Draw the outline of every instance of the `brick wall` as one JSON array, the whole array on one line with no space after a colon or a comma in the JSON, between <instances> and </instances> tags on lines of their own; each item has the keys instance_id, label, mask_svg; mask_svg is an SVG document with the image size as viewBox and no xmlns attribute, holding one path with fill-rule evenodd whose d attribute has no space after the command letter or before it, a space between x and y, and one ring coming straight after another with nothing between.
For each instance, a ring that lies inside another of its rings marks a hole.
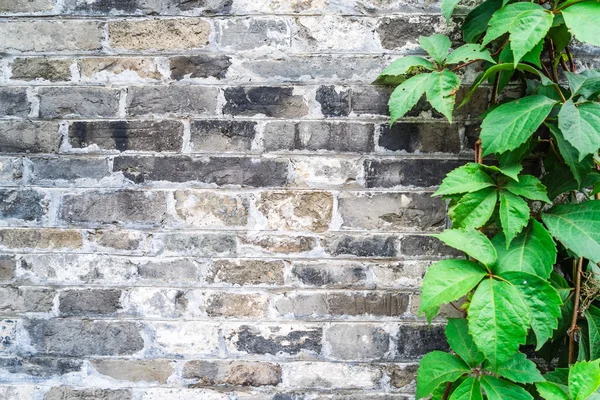
<instances>
[{"instance_id":1,"label":"brick wall","mask_svg":"<svg viewBox=\"0 0 600 400\"><path fill-rule=\"evenodd\" d=\"M373 0L0 0L0 348L0 399L73 399L132 400L176 399L239 400L408 399L414 390L414 375L420 355L445 346L441 319L430 328L416 316L419 283L428 264L450 251L425 235L445 225L445 204L428 196L446 172L470 158L475 119L487 103L487 90L479 92L471 106L457 112L455 125L448 125L424 103L393 129L387 128L387 89L369 85L381 69L397 55L416 51L419 34L452 31L439 15L436 2Z\"/></svg>"}]
</instances>

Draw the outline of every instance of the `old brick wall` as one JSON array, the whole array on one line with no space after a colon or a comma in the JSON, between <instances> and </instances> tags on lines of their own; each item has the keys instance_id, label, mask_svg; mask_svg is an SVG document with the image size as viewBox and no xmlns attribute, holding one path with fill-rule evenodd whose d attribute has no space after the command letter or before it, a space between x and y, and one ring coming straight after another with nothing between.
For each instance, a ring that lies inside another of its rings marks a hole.
<instances>
[{"instance_id":1,"label":"old brick wall","mask_svg":"<svg viewBox=\"0 0 600 400\"><path fill-rule=\"evenodd\" d=\"M205 399L210 400L407 399L414 390L414 372L420 355L444 346L442 320L429 327L417 315L419 286L426 266L449 251L425 235L445 225L445 205L429 195L445 173L470 157L474 120L486 104L488 92L482 91L471 106L456 113L457 124L449 125L424 103L393 129L387 128L387 89L369 85L379 71L397 55L416 51L418 34L449 31L435 4L417 0L0 0L0 326L0 399L99 399L106 400Z\"/></svg>"}]
</instances>

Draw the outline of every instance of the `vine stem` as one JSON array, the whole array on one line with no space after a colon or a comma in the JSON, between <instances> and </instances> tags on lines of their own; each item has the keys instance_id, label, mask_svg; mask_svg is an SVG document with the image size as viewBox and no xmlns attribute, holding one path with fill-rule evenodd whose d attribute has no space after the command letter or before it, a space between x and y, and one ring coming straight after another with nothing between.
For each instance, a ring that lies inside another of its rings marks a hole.
<instances>
[{"instance_id":1,"label":"vine stem","mask_svg":"<svg viewBox=\"0 0 600 400\"><path fill-rule=\"evenodd\" d=\"M442 400L447 400L450 394L450 393L452 386L452 382L449 382L446 387L445 391L443 395Z\"/></svg>"},{"instance_id":2,"label":"vine stem","mask_svg":"<svg viewBox=\"0 0 600 400\"><path fill-rule=\"evenodd\" d=\"M575 359L575 334L579 329L577 325L577 321L579 313L580 298L581 290L581 277L582 273L583 257L580 257L578 261L577 266L575 278L575 291L574 308L573 313L572 320L569 332L569 364L574 364L576 360Z\"/></svg>"}]
</instances>

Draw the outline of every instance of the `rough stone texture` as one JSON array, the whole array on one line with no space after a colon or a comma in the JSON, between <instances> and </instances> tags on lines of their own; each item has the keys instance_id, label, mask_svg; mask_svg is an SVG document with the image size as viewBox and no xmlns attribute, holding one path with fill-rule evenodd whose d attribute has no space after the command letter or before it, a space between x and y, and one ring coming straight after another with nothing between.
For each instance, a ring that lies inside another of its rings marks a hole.
<instances>
[{"instance_id":1,"label":"rough stone texture","mask_svg":"<svg viewBox=\"0 0 600 400\"><path fill-rule=\"evenodd\" d=\"M43 229L0 229L0 246L11 248L34 248L53 249L66 248L75 250L81 248L83 244L82 236L80 232L75 230Z\"/></svg>"},{"instance_id":2,"label":"rough stone texture","mask_svg":"<svg viewBox=\"0 0 600 400\"><path fill-rule=\"evenodd\" d=\"M236 361L232 362L214 361L192 361L185 364L183 374L184 379L194 379L193 387L200 386L227 385L240 386L251 386L255 387L266 386L277 386L281 381L281 369L277 364L268 363Z\"/></svg>"},{"instance_id":3,"label":"rough stone texture","mask_svg":"<svg viewBox=\"0 0 600 400\"><path fill-rule=\"evenodd\" d=\"M293 118L302 117L308 114L308 106L305 99L299 95L294 95L292 87L234 87L225 89L225 97L226 103L223 109L223 113L238 116L252 116L261 114L268 117L285 118Z\"/></svg>"},{"instance_id":4,"label":"rough stone texture","mask_svg":"<svg viewBox=\"0 0 600 400\"><path fill-rule=\"evenodd\" d=\"M47 202L44 194L32 189L0 189L0 218L6 220L21 220L29 222L40 221L47 211Z\"/></svg>"},{"instance_id":5,"label":"rough stone texture","mask_svg":"<svg viewBox=\"0 0 600 400\"><path fill-rule=\"evenodd\" d=\"M173 363L168 360L140 360L98 359L91 362L96 371L101 374L115 379L136 382L144 381L145 382L155 382L165 384L167 380L174 372Z\"/></svg>"},{"instance_id":6,"label":"rough stone texture","mask_svg":"<svg viewBox=\"0 0 600 400\"><path fill-rule=\"evenodd\" d=\"M128 92L126 108L129 115L137 116L151 114L184 115L191 115L214 114L216 107L218 93L216 89L211 87L195 86L147 86L143 87L136 87L130 88Z\"/></svg>"},{"instance_id":7,"label":"rough stone texture","mask_svg":"<svg viewBox=\"0 0 600 400\"><path fill-rule=\"evenodd\" d=\"M44 400L62 400L66 399L73 400L83 400L91 398L101 400L132 400L132 395L130 390L124 389L115 390L105 389L86 389L63 387L52 387L44 396Z\"/></svg>"},{"instance_id":8,"label":"rough stone texture","mask_svg":"<svg viewBox=\"0 0 600 400\"><path fill-rule=\"evenodd\" d=\"M373 360L382 359L388 350L390 345L390 336L380 327L369 325L336 324L328 328L325 333L329 347L330 356L335 359L348 360Z\"/></svg>"},{"instance_id":9,"label":"rough stone texture","mask_svg":"<svg viewBox=\"0 0 600 400\"><path fill-rule=\"evenodd\" d=\"M172 79L179 80L193 78L212 78L221 79L225 78L228 69L231 65L231 57L225 56L198 55L200 56L180 56L169 59L169 67Z\"/></svg>"},{"instance_id":10,"label":"rough stone texture","mask_svg":"<svg viewBox=\"0 0 600 400\"><path fill-rule=\"evenodd\" d=\"M272 192L264 192L258 202L258 209L267 219L267 224L270 229L276 229L323 232L327 230L332 216L333 202L333 198L330 193L320 192L294 193Z\"/></svg>"},{"instance_id":11,"label":"rough stone texture","mask_svg":"<svg viewBox=\"0 0 600 400\"><path fill-rule=\"evenodd\" d=\"M105 80L109 81L117 76L121 76L125 79L134 75L142 79L147 79L154 80L161 79L162 76L154 60L149 58L98 57L100 58L85 58L79 61L79 66L83 79L88 78L92 80Z\"/></svg>"},{"instance_id":12,"label":"rough stone texture","mask_svg":"<svg viewBox=\"0 0 600 400\"><path fill-rule=\"evenodd\" d=\"M11 65L11 79L18 80L27 81L40 79L52 82L69 81L71 78L70 66L74 63L72 59L33 58L16 58Z\"/></svg>"},{"instance_id":13,"label":"rough stone texture","mask_svg":"<svg viewBox=\"0 0 600 400\"><path fill-rule=\"evenodd\" d=\"M5 20L0 23L0 51L10 53L37 52L83 52L101 50L104 37L104 23L99 21L77 21L43 20L33 21Z\"/></svg>"},{"instance_id":14,"label":"rough stone texture","mask_svg":"<svg viewBox=\"0 0 600 400\"><path fill-rule=\"evenodd\" d=\"M29 153L53 153L57 152L60 142L59 130L59 124L51 121L21 121L15 120L13 121L0 121L0 152Z\"/></svg>"},{"instance_id":15,"label":"rough stone texture","mask_svg":"<svg viewBox=\"0 0 600 400\"><path fill-rule=\"evenodd\" d=\"M244 286L245 285L283 285L284 281L284 270L285 266L284 262L280 261L248 260L240 260L236 261L224 260L219 260L214 262L212 270L208 277L209 282Z\"/></svg>"},{"instance_id":16,"label":"rough stone texture","mask_svg":"<svg viewBox=\"0 0 600 400\"><path fill-rule=\"evenodd\" d=\"M217 195L200 191L177 191L175 194L175 207L178 215L186 224L199 227L245 226L248 222L248 213L249 203L247 199L240 197Z\"/></svg>"},{"instance_id":17,"label":"rough stone texture","mask_svg":"<svg viewBox=\"0 0 600 400\"><path fill-rule=\"evenodd\" d=\"M56 181L74 181L78 179L94 180L98 180L109 177L110 173L108 160L104 159L79 159L75 158L71 159L61 158L30 158L31 176L31 181L37 183L45 183L56 184Z\"/></svg>"},{"instance_id":18,"label":"rough stone texture","mask_svg":"<svg viewBox=\"0 0 600 400\"><path fill-rule=\"evenodd\" d=\"M247 18L245 19L233 19L225 21L219 24L220 29L219 36L219 44L227 49L236 50L251 50L266 46L273 48L288 47L290 40L290 29L284 19L269 19Z\"/></svg>"},{"instance_id":19,"label":"rough stone texture","mask_svg":"<svg viewBox=\"0 0 600 400\"><path fill-rule=\"evenodd\" d=\"M67 87L51 87L49 88L40 88L38 93L40 97L40 117L45 118L74 117L114 117L117 115L119 103L119 90L100 88L91 88L79 87L75 88Z\"/></svg>"},{"instance_id":20,"label":"rough stone texture","mask_svg":"<svg viewBox=\"0 0 600 400\"><path fill-rule=\"evenodd\" d=\"M244 121L201 120L197 121L193 121L191 125L191 136L190 141L191 147L194 152L204 153L213 152L242 152L251 150L256 133L256 122Z\"/></svg>"},{"instance_id":21,"label":"rough stone texture","mask_svg":"<svg viewBox=\"0 0 600 400\"><path fill-rule=\"evenodd\" d=\"M27 117L30 111L30 105L27 97L26 88L16 88L4 87L0 89L0 117L12 116L21 117Z\"/></svg>"},{"instance_id":22,"label":"rough stone texture","mask_svg":"<svg viewBox=\"0 0 600 400\"><path fill-rule=\"evenodd\" d=\"M56 0L0 0L0 12L13 13L24 13L37 12L50 11L54 6Z\"/></svg>"},{"instance_id":23,"label":"rough stone texture","mask_svg":"<svg viewBox=\"0 0 600 400\"><path fill-rule=\"evenodd\" d=\"M98 315L113 314L117 312L121 307L120 303L121 291L114 289L85 289L83 290L66 290L60 293L59 298L59 310L61 314L69 316L80 315Z\"/></svg>"}]
</instances>

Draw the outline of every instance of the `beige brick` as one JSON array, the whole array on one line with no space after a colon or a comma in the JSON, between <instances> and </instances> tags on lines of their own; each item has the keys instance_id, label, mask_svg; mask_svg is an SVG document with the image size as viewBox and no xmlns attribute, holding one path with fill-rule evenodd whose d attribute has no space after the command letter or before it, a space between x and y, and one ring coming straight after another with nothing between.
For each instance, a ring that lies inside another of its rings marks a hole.
<instances>
[{"instance_id":1,"label":"beige brick","mask_svg":"<svg viewBox=\"0 0 600 400\"><path fill-rule=\"evenodd\" d=\"M175 205L178 216L187 224L198 227L216 227L245 226L248 222L248 213L249 203L248 199L241 196L233 196L214 193L203 191L176 191L175 194L176 205Z\"/></svg>"},{"instance_id":2,"label":"beige brick","mask_svg":"<svg viewBox=\"0 0 600 400\"><path fill-rule=\"evenodd\" d=\"M99 359L91 361L92 365L100 374L111 377L118 380L125 380L135 382L145 381L146 382L156 382L165 384L169 376L173 375L173 363L168 360L138 360L112 359Z\"/></svg>"},{"instance_id":3,"label":"beige brick","mask_svg":"<svg viewBox=\"0 0 600 400\"><path fill-rule=\"evenodd\" d=\"M110 46L116 49L139 50L165 50L201 48L207 45L211 29L210 25L207 21L197 18L188 18L184 19L166 19L109 21L108 25Z\"/></svg>"},{"instance_id":4,"label":"beige brick","mask_svg":"<svg viewBox=\"0 0 600 400\"><path fill-rule=\"evenodd\" d=\"M99 80L109 80L116 76L122 75L126 79L130 79L132 75L136 75L140 78L157 80L163 78L154 60L150 58L100 57L102 58L86 58L82 59L78 62L82 76L88 78Z\"/></svg>"},{"instance_id":5,"label":"beige brick","mask_svg":"<svg viewBox=\"0 0 600 400\"><path fill-rule=\"evenodd\" d=\"M323 232L327 230L332 218L333 200L333 196L329 193L323 192L301 193L277 192L269 192L261 194L258 204L259 211L267 218L269 228L275 230L290 230L299 231L308 230L318 232Z\"/></svg>"},{"instance_id":6,"label":"beige brick","mask_svg":"<svg viewBox=\"0 0 600 400\"><path fill-rule=\"evenodd\" d=\"M83 243L81 232L74 230L48 229L2 229L0 232L0 245L11 248L49 248L51 249L60 248L80 249Z\"/></svg>"},{"instance_id":7,"label":"beige brick","mask_svg":"<svg viewBox=\"0 0 600 400\"><path fill-rule=\"evenodd\" d=\"M74 21L70 20L56 21L45 20L31 21L14 21L8 20L0 23L0 51L9 53L14 51L21 52L66 51L87 51L100 50L102 47L101 43L104 38L104 23L97 21Z\"/></svg>"}]
</instances>

